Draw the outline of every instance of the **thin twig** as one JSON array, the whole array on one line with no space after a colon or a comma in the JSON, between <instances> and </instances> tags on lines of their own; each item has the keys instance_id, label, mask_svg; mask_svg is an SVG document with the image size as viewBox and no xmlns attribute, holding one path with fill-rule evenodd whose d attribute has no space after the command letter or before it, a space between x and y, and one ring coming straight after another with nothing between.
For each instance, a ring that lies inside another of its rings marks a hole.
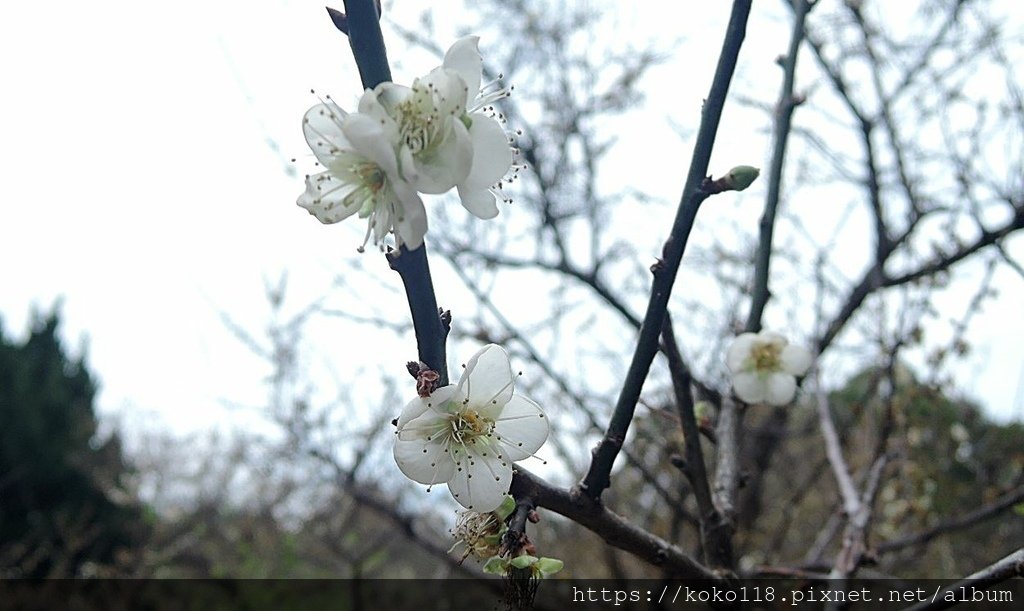
<instances>
[{"instance_id":1,"label":"thin twig","mask_svg":"<svg viewBox=\"0 0 1024 611\"><path fill-rule=\"evenodd\" d=\"M799 103L794 94L797 58L804 38L806 17L812 6L810 0L796 0L794 8L795 14L789 47L783 64L784 74L783 86L777 103L772 160L769 170L766 202L759 226L760 234L755 270L751 306L745 330L749 332L761 331L761 319L770 294L768 285L773 233L780 196L784 161L791 128L793 111Z\"/></svg>"},{"instance_id":2,"label":"thin twig","mask_svg":"<svg viewBox=\"0 0 1024 611\"><path fill-rule=\"evenodd\" d=\"M662 259L653 267L654 277L650 298L633 357L610 423L604 436L595 449L589 470L577 487L577 492L596 502L610 483L610 471L625 439L643 384L659 346L658 338L661 332L669 298L698 209L708 195L701 187L707 178L707 170L724 104L743 40L752 0L735 0L715 75L708 97L705 101L702 118L687 179L670 235L664 246Z\"/></svg>"}]
</instances>

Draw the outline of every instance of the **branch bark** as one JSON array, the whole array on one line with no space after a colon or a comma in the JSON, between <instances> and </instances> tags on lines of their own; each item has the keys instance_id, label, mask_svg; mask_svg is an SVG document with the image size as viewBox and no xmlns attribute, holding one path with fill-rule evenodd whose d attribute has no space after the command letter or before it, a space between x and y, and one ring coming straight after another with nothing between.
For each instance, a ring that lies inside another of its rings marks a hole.
<instances>
[{"instance_id":1,"label":"branch bark","mask_svg":"<svg viewBox=\"0 0 1024 611\"><path fill-rule=\"evenodd\" d=\"M643 385L659 345L658 340L667 310L668 301L699 206L709 196L701 187L707 177L707 170L723 108L745 34L747 21L751 7L751 0L735 0L718 64L709 95L704 104L703 114L687 179L670 235L664 247L662 260L655 264L651 295L634 354L610 423L604 436L595 449L589 471L577 486L577 492L596 502L609 485L612 466L624 442Z\"/></svg>"}]
</instances>

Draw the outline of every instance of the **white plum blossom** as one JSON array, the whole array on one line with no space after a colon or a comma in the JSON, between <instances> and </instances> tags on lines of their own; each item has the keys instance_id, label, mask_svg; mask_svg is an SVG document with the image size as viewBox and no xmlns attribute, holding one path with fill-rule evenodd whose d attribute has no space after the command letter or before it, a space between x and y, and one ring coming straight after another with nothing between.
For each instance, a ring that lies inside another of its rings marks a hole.
<instances>
[{"instance_id":1,"label":"white plum blossom","mask_svg":"<svg viewBox=\"0 0 1024 611\"><path fill-rule=\"evenodd\" d=\"M363 248L372 234L376 245L390 232L395 236L396 247L404 245L412 251L422 245L427 228L426 213L421 199L408 179L410 172L400 172L400 166L411 166L411 160L399 160L393 142L397 141L397 127L391 122L377 120L360 113L348 114L329 98L307 110L303 120L303 133L308 144L325 171L306 176L306 189L296 202L325 224L336 223L354 214L369 221Z\"/></svg>"},{"instance_id":2,"label":"white plum blossom","mask_svg":"<svg viewBox=\"0 0 1024 611\"><path fill-rule=\"evenodd\" d=\"M456 185L462 206L481 219L493 218L499 213L495 201L496 193L494 188L502 179L512 166L514 151L502 126L494 117L492 103L509 95L509 90L502 88L492 88L492 84L481 86L483 62L478 49L479 36L467 36L455 42L446 53L441 69L457 74L465 85L465 94L458 106L466 110L461 119L467 126L473 143L473 156L471 169L467 177Z\"/></svg>"},{"instance_id":3,"label":"white plum blossom","mask_svg":"<svg viewBox=\"0 0 1024 611\"><path fill-rule=\"evenodd\" d=\"M796 377L804 374L811 365L813 358L810 352L801 347L792 345L781 335L770 331L763 331L759 333L743 333L734 340L727 353L727 365L732 373L733 388L738 398L747 403L763 403L777 406L786 405L793 399L796 389Z\"/></svg>"},{"instance_id":4,"label":"white plum blossom","mask_svg":"<svg viewBox=\"0 0 1024 611\"><path fill-rule=\"evenodd\" d=\"M407 404L398 419L394 456L400 470L413 481L429 485L446 483L452 495L463 507L480 513L492 511L501 505L510 486L512 475L512 463L530 457L543 445L549 433L548 420L539 406L533 401L514 392L514 377L506 350L491 343L484 347L469 360L458 384L438 388L429 397L417 397Z\"/></svg>"},{"instance_id":5,"label":"white plum blossom","mask_svg":"<svg viewBox=\"0 0 1024 611\"><path fill-rule=\"evenodd\" d=\"M406 176L421 193L438 194L448 191L469 175L473 158L473 142L466 124L460 119L465 110L459 106L460 99L465 100L464 85L457 74L437 68L426 77L416 79L411 87L388 82L382 83L362 98L358 111L383 122L394 124L397 129L394 144L412 163L402 166Z\"/></svg>"},{"instance_id":6,"label":"white plum blossom","mask_svg":"<svg viewBox=\"0 0 1024 611\"><path fill-rule=\"evenodd\" d=\"M513 149L501 124L494 118L491 103L508 95L504 88L488 92L489 84L481 91L482 59L478 50L479 37L471 36L459 40L448 50L442 64L407 87L393 83L382 83L360 102L359 111L380 120L393 122L398 128L398 146L407 151L412 163L402 167L411 171L405 176L422 193L441 194L456 186L462 205L480 219L490 219L498 214L494 189L512 167Z\"/></svg>"}]
</instances>

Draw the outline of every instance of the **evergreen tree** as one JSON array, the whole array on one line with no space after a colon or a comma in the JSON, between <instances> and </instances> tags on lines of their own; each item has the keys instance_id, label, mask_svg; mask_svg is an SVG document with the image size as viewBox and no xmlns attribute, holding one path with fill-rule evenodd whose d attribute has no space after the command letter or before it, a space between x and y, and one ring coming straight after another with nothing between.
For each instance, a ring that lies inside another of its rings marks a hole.
<instances>
[{"instance_id":1,"label":"evergreen tree","mask_svg":"<svg viewBox=\"0 0 1024 611\"><path fill-rule=\"evenodd\" d=\"M59 314L38 317L24 344L9 342L0 326L0 577L68 577L117 574L141 532L139 507L131 502L120 479L126 472L117 435L98 445L96 438L97 423L93 405L97 387L84 362L84 356L74 360L67 357L58 339Z\"/></svg>"}]
</instances>

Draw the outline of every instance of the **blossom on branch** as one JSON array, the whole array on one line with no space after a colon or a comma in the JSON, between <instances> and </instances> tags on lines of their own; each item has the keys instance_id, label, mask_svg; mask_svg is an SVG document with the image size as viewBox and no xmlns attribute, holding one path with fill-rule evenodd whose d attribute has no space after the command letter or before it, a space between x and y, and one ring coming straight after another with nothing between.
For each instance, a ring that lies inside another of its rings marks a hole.
<instances>
[{"instance_id":1,"label":"blossom on branch","mask_svg":"<svg viewBox=\"0 0 1024 611\"><path fill-rule=\"evenodd\" d=\"M465 85L458 106L465 110L460 119L468 128L473 144L473 157L470 171L467 176L456 184L461 203L469 212L482 219L489 219L498 215L498 209L495 202L500 182L513 166L514 151L493 107L492 103L511 94L508 89L495 87L497 81L481 86L483 63L478 49L479 37L467 36L455 42L447 51L440 69L457 75Z\"/></svg>"},{"instance_id":2,"label":"blossom on branch","mask_svg":"<svg viewBox=\"0 0 1024 611\"><path fill-rule=\"evenodd\" d=\"M372 235L378 245L389 232L395 235L396 248L404 244L411 250L419 247L427 230L426 212L419 194L442 194L456 187L463 207L482 220L498 215L496 202L503 178L512 170L513 178L521 167L512 161L517 152L502 125L504 118L494 109L493 102L510 95L508 89L496 87L496 81L481 86L482 60L478 50L478 36L459 39L447 52L441 66L413 82L411 87L386 81L363 93L355 113L348 114L329 98L307 111L303 121L305 139L325 171L306 177L306 189L297 202L324 223L335 223L356 213L370 221L363 247Z\"/></svg>"},{"instance_id":3,"label":"blossom on branch","mask_svg":"<svg viewBox=\"0 0 1024 611\"><path fill-rule=\"evenodd\" d=\"M303 132L308 144L325 171L306 176L306 189L296 202L325 224L336 223L354 214L369 221L361 251L372 234L376 245L390 232L394 234L396 246L406 245L407 249L416 249L422 244L427 228L426 212L419 196L400 170L395 148L390 144L397 138L395 125L384 121L376 121L361 113L348 114L329 98L306 111L303 121Z\"/></svg>"},{"instance_id":4,"label":"blossom on branch","mask_svg":"<svg viewBox=\"0 0 1024 611\"><path fill-rule=\"evenodd\" d=\"M533 455L545 442L549 433L548 420L539 406L530 399L514 393L514 378L506 350L491 343L478 351L469 361L458 384L438 388L429 397L416 397L405 406L398 420L394 456L400 470L413 481L429 485L446 483L454 498L464 507L480 513L492 511L500 506L511 484L512 463Z\"/></svg>"},{"instance_id":5,"label":"blossom on branch","mask_svg":"<svg viewBox=\"0 0 1024 611\"><path fill-rule=\"evenodd\" d=\"M733 388L738 398L747 403L764 403L777 406L785 405L793 400L796 389L796 377L804 374L811 365L813 358L810 352L801 347L790 345L784 337L774 332L763 331L759 333L743 333L734 340L727 353L727 365L732 373Z\"/></svg>"}]
</instances>

